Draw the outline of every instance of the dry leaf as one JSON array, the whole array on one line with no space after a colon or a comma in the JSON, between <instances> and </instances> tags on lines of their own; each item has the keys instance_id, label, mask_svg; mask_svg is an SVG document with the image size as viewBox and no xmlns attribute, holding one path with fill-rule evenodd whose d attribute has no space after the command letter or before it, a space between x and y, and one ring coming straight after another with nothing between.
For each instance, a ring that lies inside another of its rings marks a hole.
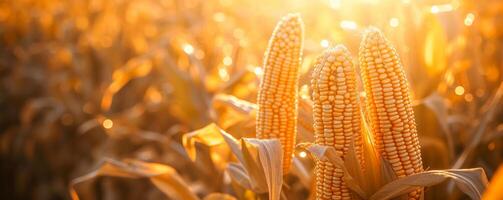
<instances>
[{"instance_id":1,"label":"dry leaf","mask_svg":"<svg viewBox=\"0 0 503 200\"><path fill-rule=\"evenodd\" d=\"M155 163L149 163L136 160L127 160L119 161L111 159L105 159L105 160L99 167L99 168L87 174L72 180L70 184L70 193L73 200L79 200L78 195L74 187L78 184L100 176L106 176L130 178L147 178L160 190L167 196L172 199L195 200L199 199L194 193L190 191L189 187L178 174L174 169L166 165Z\"/></svg>"},{"instance_id":2,"label":"dry leaf","mask_svg":"<svg viewBox=\"0 0 503 200\"><path fill-rule=\"evenodd\" d=\"M219 94L213 98L213 102L214 106L217 106L224 105L229 107L236 111L245 115L252 115L253 111L254 113L257 108L257 105L247 101L243 100L231 95Z\"/></svg>"},{"instance_id":3,"label":"dry leaf","mask_svg":"<svg viewBox=\"0 0 503 200\"><path fill-rule=\"evenodd\" d=\"M427 187L436 185L445 181L450 177L462 191L473 199L480 199L483 192L487 184L486 174L482 168L474 168L472 169L461 169L439 170L433 170L427 171L401 178L385 185L369 198L372 200L380 200L391 199L408 193L415 190L419 187Z\"/></svg>"},{"instance_id":4,"label":"dry leaf","mask_svg":"<svg viewBox=\"0 0 503 200\"><path fill-rule=\"evenodd\" d=\"M251 181L253 190L259 193L267 192L268 190L267 184L263 168L260 165L260 163L258 159L258 152L257 148L253 145L246 143L242 138L241 141L241 151L243 156L244 162L241 163L244 167Z\"/></svg>"},{"instance_id":5,"label":"dry leaf","mask_svg":"<svg viewBox=\"0 0 503 200\"><path fill-rule=\"evenodd\" d=\"M203 128L187 134L183 135L183 144L191 158L195 160L195 141L211 147L226 145L226 149L229 149L237 158L241 165L233 164L232 163L227 166L227 170L230 176L238 183L245 188L250 189L258 193L262 193L269 192L270 199L279 199L282 182L282 175L277 176L276 173L282 174L282 169L279 169L281 165L281 144L276 140L242 139L239 145L234 137L224 131L214 124L210 124ZM227 162L220 162L225 164Z\"/></svg>"},{"instance_id":6,"label":"dry leaf","mask_svg":"<svg viewBox=\"0 0 503 200\"><path fill-rule=\"evenodd\" d=\"M145 76L151 72L152 68L152 62L148 58L144 57L140 57L129 60L125 65L125 66L114 71L112 77L113 79L110 85L105 90L102 98L101 105L102 110L108 110L112 103L113 96L128 82L133 79Z\"/></svg>"},{"instance_id":7,"label":"dry leaf","mask_svg":"<svg viewBox=\"0 0 503 200\"><path fill-rule=\"evenodd\" d=\"M239 99L235 96L222 94L216 94L213 99L212 104L215 115L216 120L215 120L218 125L228 131L232 132L234 136L239 137L254 137L255 129L256 105L247 101Z\"/></svg>"},{"instance_id":8,"label":"dry leaf","mask_svg":"<svg viewBox=\"0 0 503 200\"><path fill-rule=\"evenodd\" d=\"M282 164L282 154L281 143L276 139L271 140L269 139L265 140L255 139L243 139L244 142L249 143L256 146L258 153L258 160L259 160L264 173L268 188L269 196L269 200L280 200L281 190L283 180L282 173L283 175Z\"/></svg>"},{"instance_id":9,"label":"dry leaf","mask_svg":"<svg viewBox=\"0 0 503 200\"><path fill-rule=\"evenodd\" d=\"M227 171L233 181L237 182L238 184L247 189L251 190L253 189L252 184L248 175L246 171L246 169L244 169L242 165L235 163L229 163L227 167Z\"/></svg>"},{"instance_id":10,"label":"dry leaf","mask_svg":"<svg viewBox=\"0 0 503 200\"><path fill-rule=\"evenodd\" d=\"M257 106L256 104L243 100L231 95L219 94L214 97L213 102L213 107L218 108L224 106L233 110L241 116L231 116L234 118L226 120L226 124L230 121L239 121L240 118L244 117L250 120L255 121L255 117ZM314 122L312 116L312 100L306 99L300 97L299 101L298 130L298 141L307 142L314 142L314 133L312 125ZM246 119L241 119L241 121L246 121ZM226 126L226 130L228 130Z\"/></svg>"},{"instance_id":11,"label":"dry leaf","mask_svg":"<svg viewBox=\"0 0 503 200\"><path fill-rule=\"evenodd\" d=\"M202 128L192 132L182 135L182 142L190 158L194 161L196 160L196 152L195 143L202 144L208 146L209 150L209 154L214 165L220 170L224 170L228 162L232 159L231 151L233 151L232 147L232 143L238 143L235 139L219 127L213 123ZM201 156L205 155L198 155Z\"/></svg>"},{"instance_id":12,"label":"dry leaf","mask_svg":"<svg viewBox=\"0 0 503 200\"><path fill-rule=\"evenodd\" d=\"M196 153L195 144L196 142L204 144L210 147L220 145L224 143L224 139L221 134L221 132L225 132L216 125L212 123L202 128L192 132L183 135L182 140L183 145L187 151L188 154L191 159L194 160L196 159Z\"/></svg>"}]
</instances>

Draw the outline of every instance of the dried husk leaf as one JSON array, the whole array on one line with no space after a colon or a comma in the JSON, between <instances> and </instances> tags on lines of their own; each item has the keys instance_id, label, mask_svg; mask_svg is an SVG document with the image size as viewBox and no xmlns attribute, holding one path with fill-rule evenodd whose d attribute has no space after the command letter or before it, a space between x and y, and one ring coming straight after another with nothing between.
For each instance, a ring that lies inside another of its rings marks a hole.
<instances>
[{"instance_id":1,"label":"dried husk leaf","mask_svg":"<svg viewBox=\"0 0 503 200\"><path fill-rule=\"evenodd\" d=\"M102 110L108 110L112 103L113 96L130 81L130 80L148 75L152 69L152 64L151 60L145 57L137 57L139 58L134 58L128 61L125 66L114 71L112 77L113 79L109 86L105 90L101 102L101 106Z\"/></svg>"},{"instance_id":2,"label":"dried husk leaf","mask_svg":"<svg viewBox=\"0 0 503 200\"><path fill-rule=\"evenodd\" d=\"M218 94L213 99L213 107L216 108L224 107L236 111L232 113L236 113L240 116L231 116L234 118L227 120L226 123L230 120L234 121L230 124L236 125L234 124L242 123L246 127L255 127L253 126L249 126L250 121L255 122L255 117L257 109L257 105L253 103L238 98L232 95ZM312 125L313 124L312 111L312 104L311 100L302 98L299 97L299 103L298 128L299 132L298 141L309 142L314 141L314 133ZM229 125L229 127L223 127L227 130L233 126ZM233 132L234 136L238 133Z\"/></svg>"},{"instance_id":3,"label":"dried husk leaf","mask_svg":"<svg viewBox=\"0 0 503 200\"><path fill-rule=\"evenodd\" d=\"M211 147L219 145L224 143L224 139L221 134L221 132L225 132L216 125L212 123L202 128L189 133L183 135L182 140L183 145L185 148L190 158L194 161L196 158L196 153L195 144L196 142L204 144Z\"/></svg>"},{"instance_id":4,"label":"dried husk leaf","mask_svg":"<svg viewBox=\"0 0 503 200\"><path fill-rule=\"evenodd\" d=\"M188 153L189 157L195 161L196 153L195 143L197 142L211 147L220 146L224 147L235 155L240 164L231 163L226 167L227 171L233 180L240 184L244 188L252 190L258 193L264 193L268 192L268 188L264 171L259 158L259 150L267 147L256 147L256 145L261 143L256 141L252 144L247 142L242 139L240 143L232 136L214 124L210 124L196 131L183 135L183 144Z\"/></svg>"},{"instance_id":5,"label":"dried husk leaf","mask_svg":"<svg viewBox=\"0 0 503 200\"><path fill-rule=\"evenodd\" d=\"M256 104L240 99L232 95L221 94L217 94L213 99L213 105L216 107L221 106L225 106L229 107L238 112L245 115L249 115L257 109L257 108Z\"/></svg>"},{"instance_id":6,"label":"dried husk leaf","mask_svg":"<svg viewBox=\"0 0 503 200\"><path fill-rule=\"evenodd\" d=\"M242 100L232 95L218 94L213 97L212 106L215 114L216 122L220 127L228 131L233 133L234 136L239 137L253 137L255 132L255 126L256 104L254 104L244 100Z\"/></svg>"},{"instance_id":7,"label":"dried husk leaf","mask_svg":"<svg viewBox=\"0 0 503 200\"><path fill-rule=\"evenodd\" d=\"M241 151L243 156L244 162L241 163L246 170L250 178L252 185L253 190L259 193L263 193L268 191L267 183L265 178L265 174L263 169L260 165L259 157L257 148L253 145L249 144L242 139L241 140Z\"/></svg>"},{"instance_id":8,"label":"dried husk leaf","mask_svg":"<svg viewBox=\"0 0 503 200\"><path fill-rule=\"evenodd\" d=\"M231 135L227 133L214 124L210 124L202 129L188 134L184 136L183 143L192 158L195 158L195 147L194 143L197 141L210 146L219 145L225 143L230 150L236 157L239 163L229 163L226 169L232 180L236 182L244 188L252 190L257 193L265 193L269 191L270 195L278 195L281 188L282 180L282 175L280 178L272 176L277 173L276 166L282 166L277 164L281 159L276 158L281 150L280 144L273 140L241 139L240 143Z\"/></svg>"},{"instance_id":9,"label":"dried husk leaf","mask_svg":"<svg viewBox=\"0 0 503 200\"><path fill-rule=\"evenodd\" d=\"M107 176L129 178L147 178L162 192L171 199L196 200L200 199L189 189L189 187L178 174L175 169L174 169L169 166L156 163L151 163L134 160L125 160L121 161L110 159L105 159L103 163L95 170L87 174L74 179L70 182L70 193L73 200L78 200L79 198L77 193L74 187L78 184L100 176Z\"/></svg>"},{"instance_id":10,"label":"dried husk leaf","mask_svg":"<svg viewBox=\"0 0 503 200\"><path fill-rule=\"evenodd\" d=\"M264 140L254 139L243 139L244 142L254 145L258 151L258 159L262 167L268 187L269 197L270 200L279 200L281 193L281 188L283 183L283 179L282 174L283 174L282 167L282 155L281 143L276 139L268 139Z\"/></svg>"},{"instance_id":11,"label":"dried husk leaf","mask_svg":"<svg viewBox=\"0 0 503 200\"><path fill-rule=\"evenodd\" d=\"M486 174L482 168L474 168L470 169L460 169L438 170L433 170L427 171L401 178L385 185L369 198L372 200L379 200L390 199L404 195L421 187L427 187L436 185L445 181L450 178L455 182L459 189L469 196L473 199L480 199L483 192L487 184Z\"/></svg>"},{"instance_id":12,"label":"dried husk leaf","mask_svg":"<svg viewBox=\"0 0 503 200\"><path fill-rule=\"evenodd\" d=\"M226 169L232 180L238 183L238 184L246 189L252 190L253 189L252 184L248 175L246 171L242 165L235 163L229 163Z\"/></svg>"},{"instance_id":13,"label":"dried husk leaf","mask_svg":"<svg viewBox=\"0 0 503 200\"><path fill-rule=\"evenodd\" d=\"M220 132L225 142L230 149L231 151L236 157L240 163L244 163L245 162L244 159L243 154L241 151L240 145L236 139L231 135L228 133L224 131L222 131Z\"/></svg>"}]
</instances>

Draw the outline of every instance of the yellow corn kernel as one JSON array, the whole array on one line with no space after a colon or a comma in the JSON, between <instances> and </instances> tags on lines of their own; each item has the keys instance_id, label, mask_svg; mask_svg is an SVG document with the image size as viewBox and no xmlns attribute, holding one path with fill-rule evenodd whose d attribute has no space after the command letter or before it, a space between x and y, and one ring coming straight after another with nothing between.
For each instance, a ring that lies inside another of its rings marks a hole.
<instances>
[{"instance_id":1,"label":"yellow corn kernel","mask_svg":"<svg viewBox=\"0 0 503 200\"><path fill-rule=\"evenodd\" d=\"M289 14L281 19L274 30L265 54L264 63L264 73L260 83L260 88L258 94L258 108L256 130L257 138L264 139L278 138L281 143L283 151L283 172L287 173L291 165L292 152L295 144L297 128L297 110L298 76L302 53L303 37L304 33L303 28L303 22L298 14Z\"/></svg>"},{"instance_id":2,"label":"yellow corn kernel","mask_svg":"<svg viewBox=\"0 0 503 200\"><path fill-rule=\"evenodd\" d=\"M409 94L409 88L403 67L395 49L377 28L370 28L365 34L360 47L360 66L365 90L367 95L366 104L367 110L374 139L378 153L384 158L389 161L397 176L402 177L414 174L423 171L420 148L413 111ZM422 190L419 190L409 193L409 198L416 199L420 197Z\"/></svg>"},{"instance_id":3,"label":"yellow corn kernel","mask_svg":"<svg viewBox=\"0 0 503 200\"><path fill-rule=\"evenodd\" d=\"M311 83L313 103L313 112L315 139L316 144L334 147L337 152L344 157L351 145L355 146L356 154L360 159L362 153L361 120L359 104L356 91L356 77L350 54L344 46L340 45L333 48L328 49L316 59ZM343 180L343 170L335 167L331 162L319 160L316 164L316 199L351 199L351 193Z\"/></svg>"}]
</instances>

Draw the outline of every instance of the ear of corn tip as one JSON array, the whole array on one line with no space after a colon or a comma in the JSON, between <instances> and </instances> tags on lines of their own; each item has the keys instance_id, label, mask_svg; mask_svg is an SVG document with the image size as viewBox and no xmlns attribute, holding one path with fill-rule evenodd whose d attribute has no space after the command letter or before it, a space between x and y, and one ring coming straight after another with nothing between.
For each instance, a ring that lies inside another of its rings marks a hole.
<instances>
[{"instance_id":1,"label":"ear of corn tip","mask_svg":"<svg viewBox=\"0 0 503 200\"><path fill-rule=\"evenodd\" d=\"M360 111L356 91L356 79L351 57L347 49L341 45L338 46L327 49L316 59L313 74L313 78L311 84L313 92L313 112L315 135L315 143L322 145L334 147L337 152L345 156L353 140L357 156L361 157L361 147L362 143L360 123ZM319 160L316 164L316 193L317 199L351 199L351 193L343 180L343 170L337 168L329 162Z\"/></svg>"},{"instance_id":2,"label":"ear of corn tip","mask_svg":"<svg viewBox=\"0 0 503 200\"><path fill-rule=\"evenodd\" d=\"M267 139L276 138L280 140L283 152L283 172L287 173L291 165L291 160L296 138L297 117L298 75L302 53L303 39L304 33L302 21L299 14L289 14L281 19L274 30L268 45L264 58L264 74L261 80L260 87L258 94L258 107L256 131L257 137L263 139Z\"/></svg>"},{"instance_id":3,"label":"ear of corn tip","mask_svg":"<svg viewBox=\"0 0 503 200\"><path fill-rule=\"evenodd\" d=\"M402 177L414 174L423 171L419 143L414 116L409 95L409 89L403 68L396 51L390 43L377 28L369 28L365 33L360 48L360 64L363 83L367 94L366 105L372 131L378 153L384 158L388 160L398 177ZM420 197L421 190L409 193L409 198L416 199Z\"/></svg>"}]
</instances>

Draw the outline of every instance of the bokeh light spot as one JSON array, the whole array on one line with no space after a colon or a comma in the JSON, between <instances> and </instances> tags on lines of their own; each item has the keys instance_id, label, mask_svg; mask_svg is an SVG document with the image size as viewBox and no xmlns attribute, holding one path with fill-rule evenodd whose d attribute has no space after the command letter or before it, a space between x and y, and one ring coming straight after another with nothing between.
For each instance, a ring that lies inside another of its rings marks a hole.
<instances>
[{"instance_id":1,"label":"bokeh light spot","mask_svg":"<svg viewBox=\"0 0 503 200\"><path fill-rule=\"evenodd\" d=\"M111 129L113 126L113 121L110 119L105 119L102 124L105 129Z\"/></svg>"}]
</instances>

